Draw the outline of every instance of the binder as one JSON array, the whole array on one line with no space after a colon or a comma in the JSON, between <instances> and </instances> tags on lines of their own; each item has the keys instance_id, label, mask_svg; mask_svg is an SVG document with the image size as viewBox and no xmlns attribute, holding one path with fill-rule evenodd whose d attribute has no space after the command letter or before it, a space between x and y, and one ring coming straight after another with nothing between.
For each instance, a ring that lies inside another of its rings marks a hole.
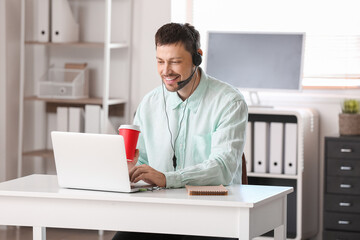
<instances>
[{"instance_id":1,"label":"binder","mask_svg":"<svg viewBox=\"0 0 360 240\"><path fill-rule=\"evenodd\" d=\"M68 108L66 107L57 107L57 112L56 116L57 120L57 128L55 128L59 131L68 131Z\"/></svg>"},{"instance_id":2,"label":"binder","mask_svg":"<svg viewBox=\"0 0 360 240\"><path fill-rule=\"evenodd\" d=\"M49 42L50 40L50 0L34 0L34 41L43 42Z\"/></svg>"},{"instance_id":3,"label":"binder","mask_svg":"<svg viewBox=\"0 0 360 240\"><path fill-rule=\"evenodd\" d=\"M252 172L252 145L253 147L252 139L253 141L252 132L252 122L248 122L247 125L246 136L246 140L244 148L244 152L246 161L246 166L247 172Z\"/></svg>"},{"instance_id":4,"label":"binder","mask_svg":"<svg viewBox=\"0 0 360 240\"><path fill-rule=\"evenodd\" d=\"M253 145L254 151L254 172L261 173L265 173L269 172L269 123L267 122L261 122L256 121L255 123L254 121L254 147Z\"/></svg>"},{"instance_id":5,"label":"binder","mask_svg":"<svg viewBox=\"0 0 360 240\"><path fill-rule=\"evenodd\" d=\"M271 122L270 125L270 156L269 163L270 161L269 171L270 173L279 174L283 174L284 170L283 169L284 165L283 160L283 156L284 134L284 124L279 122Z\"/></svg>"},{"instance_id":6,"label":"binder","mask_svg":"<svg viewBox=\"0 0 360 240\"><path fill-rule=\"evenodd\" d=\"M88 133L101 133L101 125L100 127L101 121L101 107L97 105L85 105L85 132Z\"/></svg>"},{"instance_id":7,"label":"binder","mask_svg":"<svg viewBox=\"0 0 360 240\"><path fill-rule=\"evenodd\" d=\"M77 107L69 107L69 132L84 132L84 112L83 108Z\"/></svg>"},{"instance_id":8,"label":"binder","mask_svg":"<svg viewBox=\"0 0 360 240\"><path fill-rule=\"evenodd\" d=\"M76 22L70 7L68 0L52 0L51 17L51 37L53 42L79 42L79 24Z\"/></svg>"},{"instance_id":9,"label":"binder","mask_svg":"<svg viewBox=\"0 0 360 240\"><path fill-rule=\"evenodd\" d=\"M110 120L110 118L108 117L105 118L107 119L104 119L104 114L102 108L101 110L100 124L101 126L101 133L110 134L118 134L118 132L117 128L114 128L114 126ZM106 120L107 122L107 127L106 129L104 128L105 120Z\"/></svg>"},{"instance_id":10,"label":"binder","mask_svg":"<svg viewBox=\"0 0 360 240\"><path fill-rule=\"evenodd\" d=\"M292 175L296 175L297 173L297 124L295 123L285 123L285 147L284 145L285 151L284 155L285 161L285 174Z\"/></svg>"}]
</instances>

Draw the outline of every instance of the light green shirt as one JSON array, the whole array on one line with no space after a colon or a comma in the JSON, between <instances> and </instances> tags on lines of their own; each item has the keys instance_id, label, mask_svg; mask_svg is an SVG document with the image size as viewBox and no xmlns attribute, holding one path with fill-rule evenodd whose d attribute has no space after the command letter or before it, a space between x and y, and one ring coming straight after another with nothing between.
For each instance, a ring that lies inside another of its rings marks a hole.
<instances>
[{"instance_id":1,"label":"light green shirt","mask_svg":"<svg viewBox=\"0 0 360 240\"><path fill-rule=\"evenodd\" d=\"M139 137L138 146L140 153L138 164L146 164L163 173L166 177L166 188L173 188L183 187L187 184L194 185L241 184L242 156L244 145L248 114L247 106L243 96L238 90L225 83L208 76L201 69L201 79L199 85L189 98L185 111L186 100L182 101L176 92L168 92L164 86L164 95L162 85L146 95L138 107L134 123L140 126L141 133ZM164 97L165 95L166 106L173 143L176 137L175 148L177 160L177 167L174 171L172 158L174 153L170 143L171 139L168 127L165 111Z\"/></svg>"}]
</instances>

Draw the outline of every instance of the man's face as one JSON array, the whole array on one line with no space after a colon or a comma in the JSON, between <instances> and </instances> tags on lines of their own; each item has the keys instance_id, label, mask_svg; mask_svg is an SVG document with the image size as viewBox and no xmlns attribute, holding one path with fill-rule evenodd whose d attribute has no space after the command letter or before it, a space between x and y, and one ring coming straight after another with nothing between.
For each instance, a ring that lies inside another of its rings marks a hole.
<instances>
[{"instance_id":1,"label":"man's face","mask_svg":"<svg viewBox=\"0 0 360 240\"><path fill-rule=\"evenodd\" d=\"M168 90L174 92L178 90L178 82L185 80L190 76L193 70L192 55L187 51L182 43L177 43L173 44L157 46L156 51L157 64L158 72L161 77L163 82Z\"/></svg>"}]
</instances>

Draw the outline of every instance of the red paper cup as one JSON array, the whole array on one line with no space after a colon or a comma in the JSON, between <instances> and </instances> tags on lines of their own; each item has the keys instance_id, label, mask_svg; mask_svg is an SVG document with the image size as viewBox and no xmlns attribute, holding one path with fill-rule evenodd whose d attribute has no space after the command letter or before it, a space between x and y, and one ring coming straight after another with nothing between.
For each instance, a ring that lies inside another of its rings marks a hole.
<instances>
[{"instance_id":1,"label":"red paper cup","mask_svg":"<svg viewBox=\"0 0 360 240\"><path fill-rule=\"evenodd\" d=\"M138 138L140 131L140 127L136 125L121 125L119 128L119 134L123 136L124 140L126 153L127 159L129 162L133 161L136 149Z\"/></svg>"}]
</instances>

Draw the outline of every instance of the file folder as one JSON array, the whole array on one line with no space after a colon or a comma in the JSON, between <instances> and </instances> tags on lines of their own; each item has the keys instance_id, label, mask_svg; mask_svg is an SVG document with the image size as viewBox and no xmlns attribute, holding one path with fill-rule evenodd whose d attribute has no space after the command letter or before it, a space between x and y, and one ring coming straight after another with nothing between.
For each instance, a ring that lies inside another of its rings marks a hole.
<instances>
[{"instance_id":1,"label":"file folder","mask_svg":"<svg viewBox=\"0 0 360 240\"><path fill-rule=\"evenodd\" d=\"M283 167L284 165L283 160L283 156L284 134L284 124L279 122L271 122L270 125L270 162L269 171L270 173L279 174L283 174Z\"/></svg>"},{"instance_id":2,"label":"file folder","mask_svg":"<svg viewBox=\"0 0 360 240\"><path fill-rule=\"evenodd\" d=\"M101 107L97 105L86 105L85 108L85 132L88 133L101 133L101 125L100 127L101 121Z\"/></svg>"},{"instance_id":3,"label":"file folder","mask_svg":"<svg viewBox=\"0 0 360 240\"><path fill-rule=\"evenodd\" d=\"M297 173L297 124L295 123L285 123L285 151L284 155L285 161L285 174L292 175L296 175Z\"/></svg>"},{"instance_id":4,"label":"file folder","mask_svg":"<svg viewBox=\"0 0 360 240\"><path fill-rule=\"evenodd\" d=\"M51 36L53 42L79 42L79 25L76 21L71 10L68 0L52 0L51 19L51 32L52 32Z\"/></svg>"},{"instance_id":5,"label":"file folder","mask_svg":"<svg viewBox=\"0 0 360 240\"><path fill-rule=\"evenodd\" d=\"M60 131L65 131L65 132L69 130L68 127L68 108L66 107L57 107L57 130Z\"/></svg>"},{"instance_id":6,"label":"file folder","mask_svg":"<svg viewBox=\"0 0 360 240\"><path fill-rule=\"evenodd\" d=\"M83 108L79 107L69 107L69 132L84 132L84 112Z\"/></svg>"},{"instance_id":7,"label":"file folder","mask_svg":"<svg viewBox=\"0 0 360 240\"><path fill-rule=\"evenodd\" d=\"M252 122L248 122L247 125L246 136L246 140L244 148L244 152L246 161L246 166L247 172L252 172L252 145L253 147L252 140L253 140L252 133Z\"/></svg>"},{"instance_id":8,"label":"file folder","mask_svg":"<svg viewBox=\"0 0 360 240\"><path fill-rule=\"evenodd\" d=\"M49 42L50 40L50 0L34 0L34 31L34 41L43 42Z\"/></svg>"},{"instance_id":9,"label":"file folder","mask_svg":"<svg viewBox=\"0 0 360 240\"><path fill-rule=\"evenodd\" d=\"M263 122L258 121L254 122L254 147L253 145L254 151L254 172L259 173L268 173L269 171L269 123L267 122Z\"/></svg>"}]
</instances>

